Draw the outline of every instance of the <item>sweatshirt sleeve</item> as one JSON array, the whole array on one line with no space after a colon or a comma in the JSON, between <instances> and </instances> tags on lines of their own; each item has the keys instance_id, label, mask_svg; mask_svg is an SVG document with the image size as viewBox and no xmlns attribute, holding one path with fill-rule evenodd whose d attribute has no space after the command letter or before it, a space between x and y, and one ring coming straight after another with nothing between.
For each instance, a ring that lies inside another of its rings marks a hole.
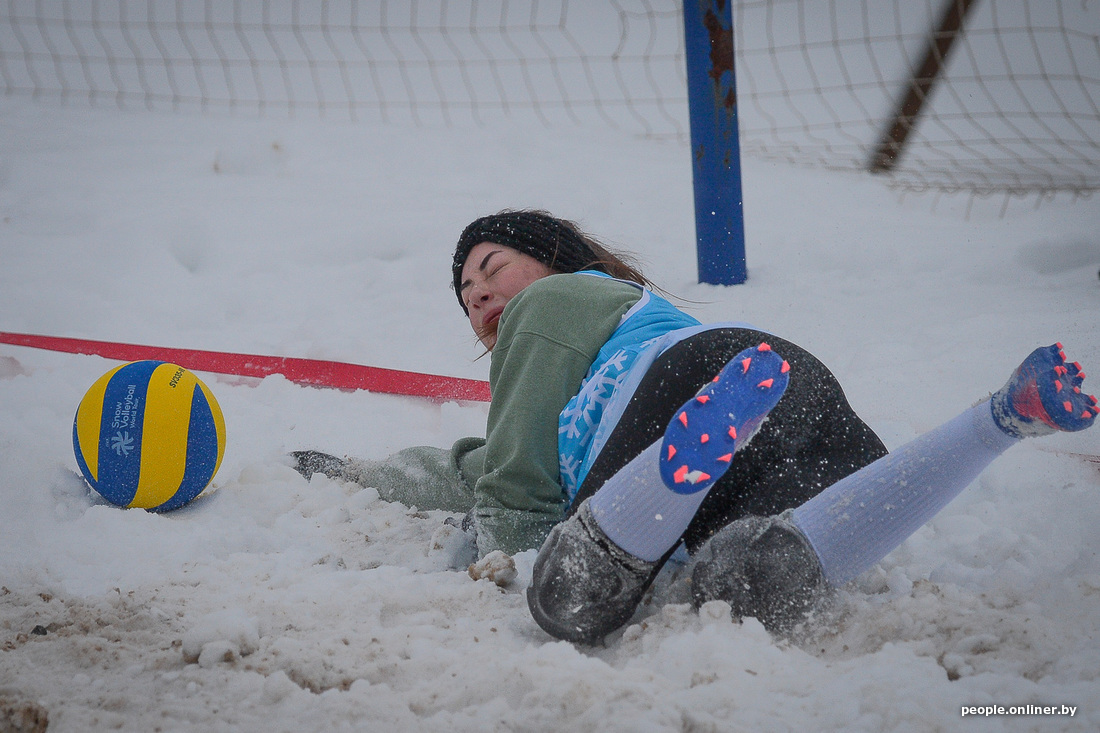
<instances>
[{"instance_id":1,"label":"sweatshirt sleeve","mask_svg":"<svg viewBox=\"0 0 1100 733\"><path fill-rule=\"evenodd\" d=\"M407 448L378 461L350 458L344 468L344 478L377 489L381 498L428 510L436 509L464 513L469 512L474 503L474 486L483 473L484 438L461 438L449 450L425 446Z\"/></svg>"},{"instance_id":2,"label":"sweatshirt sleeve","mask_svg":"<svg viewBox=\"0 0 1100 733\"><path fill-rule=\"evenodd\" d=\"M566 497L559 478L558 421L561 410L575 394L600 349L618 326L624 313L641 297L639 288L604 278L570 274L549 276L532 284L511 300L501 317L490 369L490 382L493 395L488 418L483 475L475 484L473 518L478 531L479 555L498 549L510 554L539 547L552 527L564 518Z\"/></svg>"}]
</instances>

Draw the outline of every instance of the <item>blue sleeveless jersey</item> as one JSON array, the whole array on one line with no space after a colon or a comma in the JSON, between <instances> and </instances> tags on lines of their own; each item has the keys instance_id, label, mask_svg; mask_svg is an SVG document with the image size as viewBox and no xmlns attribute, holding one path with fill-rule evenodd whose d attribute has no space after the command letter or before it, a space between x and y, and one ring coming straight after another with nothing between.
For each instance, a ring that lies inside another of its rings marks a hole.
<instances>
[{"instance_id":1,"label":"blue sleeveless jersey","mask_svg":"<svg viewBox=\"0 0 1100 733\"><path fill-rule=\"evenodd\" d=\"M642 297L623 316L619 325L598 353L578 392L566 405L559 416L559 455L561 480L571 503L612 428L619 418L637 383L656 357L674 342L701 329L700 322L678 309L666 300L639 285ZM607 274L591 271L583 271L579 274L610 278Z\"/></svg>"}]
</instances>

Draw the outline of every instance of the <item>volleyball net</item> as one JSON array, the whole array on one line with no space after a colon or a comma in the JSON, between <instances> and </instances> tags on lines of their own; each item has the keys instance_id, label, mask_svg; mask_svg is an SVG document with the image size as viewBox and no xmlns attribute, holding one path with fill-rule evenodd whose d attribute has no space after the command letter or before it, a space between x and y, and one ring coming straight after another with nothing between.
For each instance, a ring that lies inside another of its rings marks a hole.
<instances>
[{"instance_id":1,"label":"volleyball net","mask_svg":"<svg viewBox=\"0 0 1100 733\"><path fill-rule=\"evenodd\" d=\"M689 141L682 10L679 0L88 0L6 0L0 3L0 82L6 95L125 109L264 116L311 116L367 123L457 127L510 121L548 127L602 125L634 136ZM969 191L977 195L1088 194L1100 186L1100 0L979 0L969 12L895 167L883 174L890 184L905 190ZM943 12L943 0L741 0L732 6L741 154L833 169L866 170Z\"/></svg>"}]
</instances>

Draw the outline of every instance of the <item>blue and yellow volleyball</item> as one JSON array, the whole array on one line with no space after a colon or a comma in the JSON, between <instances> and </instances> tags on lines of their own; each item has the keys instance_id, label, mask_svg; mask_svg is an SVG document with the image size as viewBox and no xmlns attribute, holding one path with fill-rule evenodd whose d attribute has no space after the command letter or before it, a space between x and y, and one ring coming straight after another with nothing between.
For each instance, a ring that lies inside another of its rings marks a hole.
<instances>
[{"instance_id":1,"label":"blue and yellow volleyball","mask_svg":"<svg viewBox=\"0 0 1100 733\"><path fill-rule=\"evenodd\" d=\"M211 482L223 459L226 432L223 414L210 389L190 371L175 364L150 359L125 364L107 372L91 386L81 401L74 420L73 439L78 467L91 487L113 505L162 512L182 507L200 494Z\"/></svg>"}]
</instances>

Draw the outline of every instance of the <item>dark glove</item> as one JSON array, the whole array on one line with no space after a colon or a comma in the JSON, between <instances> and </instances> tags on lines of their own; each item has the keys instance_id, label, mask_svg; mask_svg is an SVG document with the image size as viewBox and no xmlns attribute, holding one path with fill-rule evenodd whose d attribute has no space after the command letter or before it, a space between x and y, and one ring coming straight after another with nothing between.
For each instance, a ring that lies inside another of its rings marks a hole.
<instances>
[{"instance_id":1,"label":"dark glove","mask_svg":"<svg viewBox=\"0 0 1100 733\"><path fill-rule=\"evenodd\" d=\"M464 515L461 521L453 517L448 517L444 519L444 524L454 526L459 528L466 533L471 534L476 542L477 530L473 520L473 514L472 511Z\"/></svg>"},{"instance_id":2,"label":"dark glove","mask_svg":"<svg viewBox=\"0 0 1100 733\"><path fill-rule=\"evenodd\" d=\"M343 478L347 461L334 456L316 451L295 451L290 454L296 460L295 470L308 480L315 473L320 473L330 478Z\"/></svg>"},{"instance_id":3,"label":"dark glove","mask_svg":"<svg viewBox=\"0 0 1100 733\"><path fill-rule=\"evenodd\" d=\"M478 553L476 539L476 528L472 525L471 515L467 514L463 520L448 516L433 535L429 548L428 555L441 558L443 566L454 569L463 569L467 568L478 559Z\"/></svg>"}]
</instances>

